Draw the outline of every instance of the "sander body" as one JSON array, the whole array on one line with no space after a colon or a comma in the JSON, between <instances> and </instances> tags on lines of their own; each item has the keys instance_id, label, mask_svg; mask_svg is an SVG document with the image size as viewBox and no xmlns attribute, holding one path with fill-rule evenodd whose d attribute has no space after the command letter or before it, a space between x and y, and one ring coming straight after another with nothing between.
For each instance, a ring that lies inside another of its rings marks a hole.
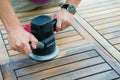
<instances>
[{"instance_id":1,"label":"sander body","mask_svg":"<svg viewBox=\"0 0 120 80\"><path fill-rule=\"evenodd\" d=\"M26 29L30 30L27 32L30 32L37 38L39 42L38 41L37 47L36 49L32 49L32 53L29 54L30 57L35 60L39 61L43 61L50 60L54 58L58 55L59 51L59 49L55 42L55 35L54 33L57 20L55 19L50 19L52 18L46 15L41 15L39 16L38 16L33 19L32 20L30 25L25 27L25 29ZM27 28L29 27L30 29Z\"/></svg>"}]
</instances>

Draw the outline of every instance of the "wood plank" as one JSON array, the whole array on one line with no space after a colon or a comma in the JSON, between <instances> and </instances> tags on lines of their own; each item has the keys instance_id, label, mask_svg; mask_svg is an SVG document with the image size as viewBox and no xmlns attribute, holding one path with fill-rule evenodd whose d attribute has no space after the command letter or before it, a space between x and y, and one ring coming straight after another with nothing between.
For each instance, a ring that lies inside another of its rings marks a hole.
<instances>
[{"instance_id":1,"label":"wood plank","mask_svg":"<svg viewBox=\"0 0 120 80\"><path fill-rule=\"evenodd\" d=\"M0 70L0 80L3 80L1 69Z\"/></svg>"},{"instance_id":2,"label":"wood plank","mask_svg":"<svg viewBox=\"0 0 120 80\"><path fill-rule=\"evenodd\" d=\"M86 52L81 54L79 53L75 53L75 55L73 55L66 57L61 58L51 61L39 64L34 65L27 67L19 69L19 67L17 71L16 69L16 73L21 76L24 75L25 75L37 72L38 70L40 72L41 71L50 69L56 67L64 66L64 65L73 63L74 62L83 60L88 59L93 57L97 57L99 55L94 51L89 51L91 52ZM48 63L49 65L50 66L47 65ZM22 65L21 66L22 68Z\"/></svg>"},{"instance_id":3,"label":"wood plank","mask_svg":"<svg viewBox=\"0 0 120 80\"><path fill-rule=\"evenodd\" d=\"M3 75L3 79L6 80L17 80L14 70L12 70L10 66L8 65L10 64L5 64L7 65L1 66L2 73Z\"/></svg>"},{"instance_id":4,"label":"wood plank","mask_svg":"<svg viewBox=\"0 0 120 80\"><path fill-rule=\"evenodd\" d=\"M119 77L119 76L115 71L111 70L109 71L108 71L97 74L83 78L82 79L83 80L112 80ZM81 80L81 79L77 79L80 80Z\"/></svg>"},{"instance_id":5,"label":"wood plank","mask_svg":"<svg viewBox=\"0 0 120 80\"><path fill-rule=\"evenodd\" d=\"M5 39L4 42L7 46L9 44L7 39Z\"/></svg>"},{"instance_id":6,"label":"wood plank","mask_svg":"<svg viewBox=\"0 0 120 80\"><path fill-rule=\"evenodd\" d=\"M94 21L101 19L107 18L111 17L118 16L120 15L120 12L118 10L117 12L113 12L108 14L105 14L97 15L93 17L88 17L84 19L89 22Z\"/></svg>"},{"instance_id":7,"label":"wood plank","mask_svg":"<svg viewBox=\"0 0 120 80\"><path fill-rule=\"evenodd\" d=\"M116 8L120 7L120 3L116 4L115 4L104 6L98 7L97 5L97 8L94 8L85 10L81 10L81 8L78 8L78 13L79 11L81 15L84 14L89 13L98 12L110 9Z\"/></svg>"},{"instance_id":8,"label":"wood plank","mask_svg":"<svg viewBox=\"0 0 120 80\"><path fill-rule=\"evenodd\" d=\"M106 18L94 21L90 22L89 23L93 26L94 26L107 23L118 21L120 21L120 16L113 16L115 17Z\"/></svg>"},{"instance_id":9,"label":"wood plank","mask_svg":"<svg viewBox=\"0 0 120 80\"><path fill-rule=\"evenodd\" d=\"M63 44L65 45L59 45L61 46L58 45L61 51L62 50L63 50L71 48L77 47L83 44L86 44L86 41L84 40L79 40L74 42ZM56 44L57 44L57 43L56 42Z\"/></svg>"},{"instance_id":10,"label":"wood plank","mask_svg":"<svg viewBox=\"0 0 120 80\"><path fill-rule=\"evenodd\" d=\"M7 50L11 50L10 45L6 45Z\"/></svg>"},{"instance_id":11,"label":"wood plank","mask_svg":"<svg viewBox=\"0 0 120 80\"><path fill-rule=\"evenodd\" d=\"M2 38L1 33L0 35L0 62L1 66L3 64L5 64L9 62L9 57L7 52L6 49L5 45Z\"/></svg>"},{"instance_id":12,"label":"wood plank","mask_svg":"<svg viewBox=\"0 0 120 80\"><path fill-rule=\"evenodd\" d=\"M112 32L120 31L120 25L118 26L116 26L108 28L98 30L99 33L103 35L105 34L114 33Z\"/></svg>"},{"instance_id":13,"label":"wood plank","mask_svg":"<svg viewBox=\"0 0 120 80\"><path fill-rule=\"evenodd\" d=\"M70 32L68 31L76 30L71 26L69 26L69 27L61 31L57 32L54 33L56 34L60 34L66 32Z\"/></svg>"},{"instance_id":14,"label":"wood plank","mask_svg":"<svg viewBox=\"0 0 120 80\"><path fill-rule=\"evenodd\" d=\"M19 13L21 12L17 13L16 12L17 17L21 18L20 17L28 16L39 15L39 14L52 13L57 11L61 8L59 7L54 7L52 8L39 10L30 11L24 12Z\"/></svg>"},{"instance_id":15,"label":"wood plank","mask_svg":"<svg viewBox=\"0 0 120 80\"><path fill-rule=\"evenodd\" d=\"M74 30L69 31L65 32L57 33L55 36L56 39L60 39L68 37L72 37L73 36L78 35L78 32Z\"/></svg>"},{"instance_id":16,"label":"wood plank","mask_svg":"<svg viewBox=\"0 0 120 80\"><path fill-rule=\"evenodd\" d=\"M7 34L3 34L5 35L2 35L3 39L7 39L8 38Z\"/></svg>"},{"instance_id":17,"label":"wood plank","mask_svg":"<svg viewBox=\"0 0 120 80\"><path fill-rule=\"evenodd\" d=\"M98 30L111 27L118 26L120 25L120 21L116 21L108 23L107 23L95 26L92 26L97 30Z\"/></svg>"},{"instance_id":18,"label":"wood plank","mask_svg":"<svg viewBox=\"0 0 120 80\"><path fill-rule=\"evenodd\" d=\"M116 44L115 46L120 52L120 44Z\"/></svg>"},{"instance_id":19,"label":"wood plank","mask_svg":"<svg viewBox=\"0 0 120 80\"><path fill-rule=\"evenodd\" d=\"M116 32L103 35L106 39L112 39L120 36L119 33L120 35L120 31L118 31Z\"/></svg>"},{"instance_id":20,"label":"wood plank","mask_svg":"<svg viewBox=\"0 0 120 80\"><path fill-rule=\"evenodd\" d=\"M7 33L8 32L4 29L2 29L1 32L2 35Z\"/></svg>"},{"instance_id":21,"label":"wood plank","mask_svg":"<svg viewBox=\"0 0 120 80\"><path fill-rule=\"evenodd\" d=\"M0 29L4 29L4 27L5 26L0 26ZM0 24L2 25L2 22L0 20Z\"/></svg>"},{"instance_id":22,"label":"wood plank","mask_svg":"<svg viewBox=\"0 0 120 80\"><path fill-rule=\"evenodd\" d=\"M9 56L14 56L19 54L23 54L23 53L16 51L12 50L8 50Z\"/></svg>"},{"instance_id":23,"label":"wood plank","mask_svg":"<svg viewBox=\"0 0 120 80\"><path fill-rule=\"evenodd\" d=\"M114 12L120 11L120 8L114 8L116 9L111 9L103 11L92 13L83 14L81 15L83 18L90 17L103 14L108 14ZM80 13L80 12L79 11L79 13Z\"/></svg>"},{"instance_id":24,"label":"wood plank","mask_svg":"<svg viewBox=\"0 0 120 80\"><path fill-rule=\"evenodd\" d=\"M120 55L118 55L119 53L119 51L115 48L106 40L97 32L94 28L85 21L82 17L77 14L76 13L75 18L84 28L86 30L91 34L98 43L102 45L103 48L104 46L104 49L108 51L110 55L114 56L115 59L119 61L120 61L120 57L119 59ZM119 56L119 57L118 58L118 56ZM111 64L112 64L112 63L111 62Z\"/></svg>"},{"instance_id":25,"label":"wood plank","mask_svg":"<svg viewBox=\"0 0 120 80\"><path fill-rule=\"evenodd\" d=\"M80 80L84 77L89 76L93 74L99 73L110 69L110 67L108 67L108 65L104 63L105 64L101 64L93 66L88 67L84 69L81 69L69 72L69 73L59 75L54 77L55 76L45 79L46 80L62 80L60 79L67 80L76 80L80 79ZM104 67L104 68L103 69L103 67ZM103 77L103 76L102 75L102 77ZM88 78L88 80L89 80L89 79Z\"/></svg>"},{"instance_id":26,"label":"wood plank","mask_svg":"<svg viewBox=\"0 0 120 80\"><path fill-rule=\"evenodd\" d=\"M19 80L32 80L36 79L37 80L45 78L52 76L53 76L65 73L71 71L83 68L89 66L101 63L101 60L103 63L103 59L99 58L101 57L98 57L94 58L82 61L78 62L73 62L75 63L65 65L63 66L52 68L51 69L40 72L39 72L32 74L21 77L23 76L17 74L18 76L22 76L20 77L17 79ZM108 65L107 68L107 69L111 69Z\"/></svg>"},{"instance_id":27,"label":"wood plank","mask_svg":"<svg viewBox=\"0 0 120 80\"><path fill-rule=\"evenodd\" d=\"M64 57L72 55L79 53L81 53L82 56L82 53L86 53L87 54L88 50L91 54L95 54L96 51L91 52L93 49L94 51L94 46L90 44L86 44L88 45L85 45L77 47L69 48L70 49L61 50L57 57L55 58L59 58L57 59ZM24 67L30 66L36 64L37 64L39 63L35 61L30 59L24 59L26 60L16 61L18 62L13 62L11 63L11 67L14 69L19 69L17 68L21 69L19 68ZM87 57L87 55L85 56ZM91 56L90 54L89 56ZM18 56L18 55L17 54L17 56ZM23 62L24 62L24 63L23 64Z\"/></svg>"},{"instance_id":28,"label":"wood plank","mask_svg":"<svg viewBox=\"0 0 120 80\"><path fill-rule=\"evenodd\" d=\"M111 0L109 1L97 4L92 5L88 5L82 6L84 5L79 5L78 9L83 10L87 10L95 8L99 8L99 7L112 5L117 4L119 4L120 1L119 0L113 1ZM81 4L82 4L82 3L81 2Z\"/></svg>"},{"instance_id":29,"label":"wood plank","mask_svg":"<svg viewBox=\"0 0 120 80\"><path fill-rule=\"evenodd\" d=\"M118 38L110 39L109 42L110 42L114 45L120 43L120 37L116 37Z\"/></svg>"},{"instance_id":30,"label":"wood plank","mask_svg":"<svg viewBox=\"0 0 120 80\"><path fill-rule=\"evenodd\" d=\"M71 40L72 38L72 36L76 36L74 39L79 39L77 38L82 39L82 37L74 30L70 30L72 31L62 32L58 34L58 32L55 36L55 39L59 39L58 42L59 45L59 41L60 39L64 39L71 38L68 40ZM5 39L4 41L7 46L8 49L10 49L8 43L8 41L5 37L7 36L3 35ZM79 36L78 37L78 35L79 35ZM73 41L74 40L72 40L72 41Z\"/></svg>"},{"instance_id":31,"label":"wood plank","mask_svg":"<svg viewBox=\"0 0 120 80\"><path fill-rule=\"evenodd\" d=\"M54 14L56 12L52 12L50 13L40 14L34 15L34 14L30 16L28 16L20 17L19 20L20 22L29 21L33 19L33 18L38 16L41 15L46 15L50 16Z\"/></svg>"},{"instance_id":32,"label":"wood plank","mask_svg":"<svg viewBox=\"0 0 120 80\"><path fill-rule=\"evenodd\" d=\"M120 80L120 78L116 78L118 79L113 79L116 80Z\"/></svg>"},{"instance_id":33,"label":"wood plank","mask_svg":"<svg viewBox=\"0 0 120 80\"><path fill-rule=\"evenodd\" d=\"M58 45L62 45L67 43L71 43L71 42L83 39L80 35L73 35L75 36L63 38L58 40L56 40L56 42Z\"/></svg>"},{"instance_id":34,"label":"wood plank","mask_svg":"<svg viewBox=\"0 0 120 80\"><path fill-rule=\"evenodd\" d=\"M60 52L58 56L59 57L60 57L65 54L67 53L65 52L72 48L82 45L87 43L88 39L91 39L89 38L86 40L79 40L74 42L63 44L65 45L61 45L59 46L58 44L60 51L64 51L62 53ZM28 56L23 54L18 54L20 55L11 56L10 58L12 63L13 62L18 61L30 58ZM14 53L17 54L19 53Z\"/></svg>"}]
</instances>

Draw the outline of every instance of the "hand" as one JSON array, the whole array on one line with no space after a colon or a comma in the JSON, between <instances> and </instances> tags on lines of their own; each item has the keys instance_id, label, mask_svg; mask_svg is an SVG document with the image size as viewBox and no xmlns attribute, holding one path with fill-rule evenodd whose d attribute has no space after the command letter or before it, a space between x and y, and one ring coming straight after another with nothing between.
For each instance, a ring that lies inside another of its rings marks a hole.
<instances>
[{"instance_id":1,"label":"hand","mask_svg":"<svg viewBox=\"0 0 120 80\"><path fill-rule=\"evenodd\" d=\"M57 19L56 30L57 32L62 30L72 25L70 24L73 22L74 18L73 14L69 13L66 9L62 9L56 13L52 16L52 18Z\"/></svg>"},{"instance_id":2,"label":"hand","mask_svg":"<svg viewBox=\"0 0 120 80\"><path fill-rule=\"evenodd\" d=\"M8 33L8 38L11 49L18 51L23 53L28 54L32 52L30 46L29 42L31 42L32 48L35 49L38 41L34 36L26 31L21 27L17 27L19 28L12 30L9 32Z\"/></svg>"}]
</instances>

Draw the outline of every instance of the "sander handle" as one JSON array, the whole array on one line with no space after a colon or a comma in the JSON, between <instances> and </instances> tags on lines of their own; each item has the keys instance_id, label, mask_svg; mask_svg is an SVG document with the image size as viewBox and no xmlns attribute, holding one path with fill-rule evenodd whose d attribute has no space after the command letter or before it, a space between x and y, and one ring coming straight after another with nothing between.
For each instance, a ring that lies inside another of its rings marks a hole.
<instances>
[{"instance_id":1,"label":"sander handle","mask_svg":"<svg viewBox=\"0 0 120 80\"><path fill-rule=\"evenodd\" d=\"M36 48L37 50L37 48L42 49L44 48L44 43L40 42L38 42ZM31 43L30 44L31 49L33 49Z\"/></svg>"},{"instance_id":2,"label":"sander handle","mask_svg":"<svg viewBox=\"0 0 120 80\"><path fill-rule=\"evenodd\" d=\"M30 33L31 33L31 28L30 30L31 25L29 24L28 24L24 27L24 31L25 30ZM43 49L44 47L44 43L40 42L38 42L36 48ZM31 43L30 44L31 49L33 49Z\"/></svg>"},{"instance_id":3,"label":"sander handle","mask_svg":"<svg viewBox=\"0 0 120 80\"><path fill-rule=\"evenodd\" d=\"M54 26L54 31L56 31L56 27L57 19L53 19L52 22L53 28Z\"/></svg>"}]
</instances>

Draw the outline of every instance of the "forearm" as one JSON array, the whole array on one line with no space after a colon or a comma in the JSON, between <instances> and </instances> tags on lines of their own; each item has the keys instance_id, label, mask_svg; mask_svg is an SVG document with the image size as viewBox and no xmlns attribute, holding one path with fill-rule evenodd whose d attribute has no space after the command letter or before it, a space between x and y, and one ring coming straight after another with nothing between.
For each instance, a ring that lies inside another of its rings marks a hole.
<instances>
[{"instance_id":1,"label":"forearm","mask_svg":"<svg viewBox=\"0 0 120 80\"><path fill-rule=\"evenodd\" d=\"M16 15L10 4L9 0L0 0L0 18L2 21L5 27L8 32L19 27L20 27L20 23L16 16Z\"/></svg>"},{"instance_id":2,"label":"forearm","mask_svg":"<svg viewBox=\"0 0 120 80\"><path fill-rule=\"evenodd\" d=\"M81 0L66 0L66 4L71 4L75 6L76 7L77 7Z\"/></svg>"}]
</instances>

